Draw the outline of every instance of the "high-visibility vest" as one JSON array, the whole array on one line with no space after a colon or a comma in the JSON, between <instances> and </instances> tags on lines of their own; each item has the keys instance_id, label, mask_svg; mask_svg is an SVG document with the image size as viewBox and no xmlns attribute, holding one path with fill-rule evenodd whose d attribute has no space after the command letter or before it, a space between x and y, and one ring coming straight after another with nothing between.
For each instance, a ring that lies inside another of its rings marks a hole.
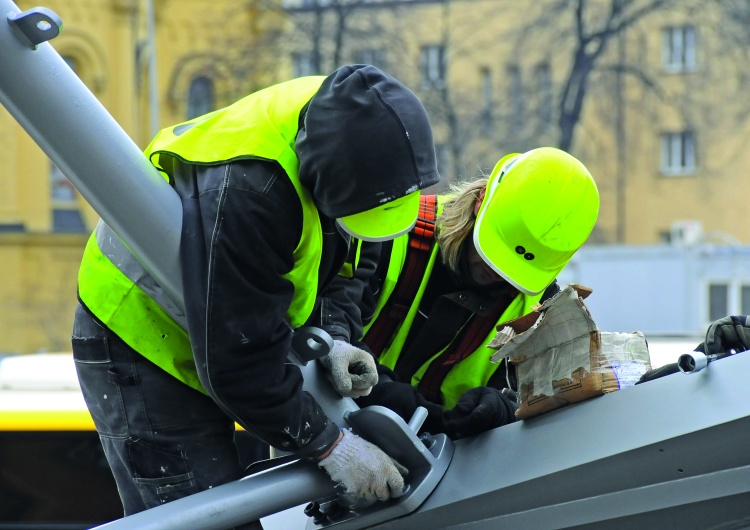
<instances>
[{"instance_id":1,"label":"high-visibility vest","mask_svg":"<svg viewBox=\"0 0 750 530\"><path fill-rule=\"evenodd\" d=\"M144 152L166 179L170 178L160 160L164 157L175 157L185 162L202 165L217 165L241 159L261 159L279 162L294 186L302 204L303 226L301 238L294 252L294 268L284 276L294 284L295 293L286 317L294 328L304 324L312 312L318 288L318 277L322 248L322 231L319 215L309 192L299 181L299 161L294 149L301 111L319 89L325 76L311 76L297 79L270 87L250 95L229 106L159 132ZM78 290L81 301L97 318L135 350L175 377L192 387L205 393L197 374L183 313L104 223L100 222L87 243L78 276Z\"/></svg>"},{"instance_id":2,"label":"high-visibility vest","mask_svg":"<svg viewBox=\"0 0 750 530\"><path fill-rule=\"evenodd\" d=\"M379 356L379 362L390 368L395 369L417 313L439 252L437 244L425 244L425 237L434 238L436 230L423 226L421 234L411 232L393 241L393 248L381 295L378 300L373 319L365 328L363 340L368 345L377 344L374 353ZM495 320L485 321L476 314L464 327L455 340L429 358L412 376L410 383L419 388L424 378L434 372L439 373L439 396L425 396L441 402L445 410L453 408L465 390L486 385L501 363L491 363L489 357L496 352L486 346L495 337L497 324L519 317L532 311L534 306L538 304L543 294L531 296L519 292ZM388 302L395 295L401 300L408 299L408 306L399 304L395 308ZM398 323L395 328L381 325L378 321L383 319ZM437 212L441 211L446 197L437 196ZM471 351L450 351L467 344L473 344ZM463 340L477 334L477 330L485 330L481 336L472 340ZM403 281L407 277L409 280L404 288ZM430 218L422 212L420 218ZM435 214L431 217L434 226ZM386 336L382 335L384 327ZM427 195L423 200L429 200Z\"/></svg>"}]
</instances>

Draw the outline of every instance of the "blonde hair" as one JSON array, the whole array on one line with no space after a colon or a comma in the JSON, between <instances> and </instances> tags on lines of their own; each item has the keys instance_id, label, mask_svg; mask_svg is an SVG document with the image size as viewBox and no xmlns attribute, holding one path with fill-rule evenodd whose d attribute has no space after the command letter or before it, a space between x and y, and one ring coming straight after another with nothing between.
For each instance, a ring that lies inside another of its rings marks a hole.
<instances>
[{"instance_id":1,"label":"blonde hair","mask_svg":"<svg viewBox=\"0 0 750 530\"><path fill-rule=\"evenodd\" d=\"M443 263L458 274L461 248L467 236L471 235L475 222L474 208L479 194L487 185L488 177L481 177L479 179L451 185L443 210L437 220L438 231L437 242L439 246Z\"/></svg>"}]
</instances>

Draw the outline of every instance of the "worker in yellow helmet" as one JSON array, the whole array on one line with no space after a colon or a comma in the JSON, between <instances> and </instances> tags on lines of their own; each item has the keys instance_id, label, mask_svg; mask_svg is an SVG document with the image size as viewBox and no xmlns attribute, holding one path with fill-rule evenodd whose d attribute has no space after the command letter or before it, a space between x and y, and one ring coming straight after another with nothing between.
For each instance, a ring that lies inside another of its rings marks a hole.
<instances>
[{"instance_id":1,"label":"worker in yellow helmet","mask_svg":"<svg viewBox=\"0 0 750 530\"><path fill-rule=\"evenodd\" d=\"M337 275L348 254L352 235L371 241L384 241L409 231L418 216L420 190L439 181L430 124L422 104L405 85L371 65L349 65L326 76L302 77L261 90L227 107L159 132L146 151L148 158L177 191L183 203L181 250L184 308L177 307L106 224L100 223L88 242L79 271L77 308L72 341L79 380L120 492L126 516L242 477L243 470L234 441L235 421L266 444L318 463L353 496L375 501L401 496L404 488L403 469L376 446L336 425L303 388L300 369L287 361L294 329L304 325L311 315L317 295ZM377 382L376 365L368 353L346 343L322 359L341 395L362 396Z\"/></svg>"},{"instance_id":2,"label":"worker in yellow helmet","mask_svg":"<svg viewBox=\"0 0 750 530\"><path fill-rule=\"evenodd\" d=\"M514 421L514 401L515 373L509 365L490 363L487 343L495 336L497 324L529 313L535 306L560 291L555 278L587 239L596 223L599 207L597 186L586 167L572 155L555 148L543 147L520 154L510 154L501 159L488 177L457 186L447 195L422 197L422 211L412 233L382 245L362 244L359 259L374 261L378 264L358 269L361 275L335 281L321 305L319 324L333 334L370 350L380 362L381 381L369 395L357 399L359 406L386 405L408 420L418 404L426 407L430 413L423 429L432 432L446 432L455 437L465 436ZM360 299L356 308L347 307L347 299Z\"/></svg>"}]
</instances>

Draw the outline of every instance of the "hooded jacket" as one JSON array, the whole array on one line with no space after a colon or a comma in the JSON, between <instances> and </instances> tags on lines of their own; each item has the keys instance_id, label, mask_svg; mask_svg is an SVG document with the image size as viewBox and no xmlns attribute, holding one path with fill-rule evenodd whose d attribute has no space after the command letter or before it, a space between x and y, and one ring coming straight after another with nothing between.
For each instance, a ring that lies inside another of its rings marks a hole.
<instances>
[{"instance_id":1,"label":"hooded jacket","mask_svg":"<svg viewBox=\"0 0 750 530\"><path fill-rule=\"evenodd\" d=\"M324 452L338 436L338 430L308 393L303 392L300 369L287 362L293 328L312 313L311 304L294 304L301 296L309 301L337 274L347 254L349 238L338 231L334 218L369 209L438 182L430 125L422 105L404 85L372 66L358 65L341 68L328 77L301 78L255 93L231 106L161 132L149 148L151 158L183 199L181 254L186 324L198 377L206 392L237 422L273 446L313 459ZM160 329L140 326L133 335L153 334L155 348ZM81 295L81 300L96 318L97 310ZM319 234L318 243L302 244L312 234ZM303 261L307 276L293 275ZM79 282L85 278L85 257Z\"/></svg>"}]
</instances>

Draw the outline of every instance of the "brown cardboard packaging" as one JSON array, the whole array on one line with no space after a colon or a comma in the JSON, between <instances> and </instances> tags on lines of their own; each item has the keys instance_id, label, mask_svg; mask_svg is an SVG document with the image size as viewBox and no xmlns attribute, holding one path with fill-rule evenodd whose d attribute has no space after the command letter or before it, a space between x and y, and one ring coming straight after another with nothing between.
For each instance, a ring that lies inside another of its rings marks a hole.
<instances>
[{"instance_id":1,"label":"brown cardboard packaging","mask_svg":"<svg viewBox=\"0 0 750 530\"><path fill-rule=\"evenodd\" d=\"M498 335L488 346L497 350L490 360L497 362L504 358L516 366L519 406L515 416L520 419L527 418L573 403L579 402L633 385L650 367L650 357L644 335L640 332L626 333L600 332L582 300L593 291L585 286L570 284L532 313L498 326Z\"/></svg>"}]
</instances>

